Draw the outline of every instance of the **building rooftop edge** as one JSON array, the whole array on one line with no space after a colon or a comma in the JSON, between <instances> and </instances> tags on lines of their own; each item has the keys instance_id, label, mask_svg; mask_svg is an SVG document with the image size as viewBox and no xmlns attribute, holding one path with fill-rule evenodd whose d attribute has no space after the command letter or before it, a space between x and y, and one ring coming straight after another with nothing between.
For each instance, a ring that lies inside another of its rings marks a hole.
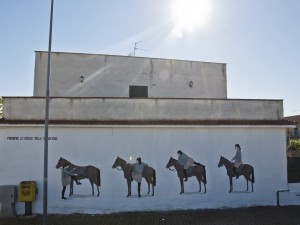
<instances>
[{"instance_id":1,"label":"building rooftop edge","mask_svg":"<svg viewBox=\"0 0 300 225\"><path fill-rule=\"evenodd\" d=\"M51 99L119 99L126 99L126 100L130 99L135 100L139 99L148 100L146 99L153 100L197 100L227 100L238 101L242 100L251 101L285 101L282 99L253 99L233 98L166 98L168 97L160 98L140 98L120 97L68 97L52 96ZM46 97L38 96L2 96L1 95L2 99L7 98L26 98L39 99L43 99Z\"/></svg>"},{"instance_id":2,"label":"building rooftop edge","mask_svg":"<svg viewBox=\"0 0 300 225\"><path fill-rule=\"evenodd\" d=\"M299 124L300 120L300 115L293 115L295 116L290 116L284 117L284 119L292 122L298 122Z\"/></svg>"},{"instance_id":3,"label":"building rooftop edge","mask_svg":"<svg viewBox=\"0 0 300 225\"><path fill-rule=\"evenodd\" d=\"M286 120L50 120L49 123L51 125L136 125L140 126L147 125L170 125L179 126L183 125L194 126L218 126L220 125L237 126L245 125L250 126L264 125L275 126L292 126L296 124ZM0 121L0 125L40 125L45 124L45 120L8 120L2 119Z\"/></svg>"},{"instance_id":4,"label":"building rooftop edge","mask_svg":"<svg viewBox=\"0 0 300 225\"><path fill-rule=\"evenodd\" d=\"M227 65L227 63L213 62L203 61L191 60L179 59L165 58L151 57L147 57L143 56L143 57L138 56L134 56L118 55L103 54L91 53L85 53L67 52L56 52L52 51L52 53L63 54L73 54L90 55L106 56L121 57L126 57L137 58L152 59L167 60L180 61L197 62L207 63L220 64ZM48 53L47 51L35 51L37 54L37 52Z\"/></svg>"}]
</instances>

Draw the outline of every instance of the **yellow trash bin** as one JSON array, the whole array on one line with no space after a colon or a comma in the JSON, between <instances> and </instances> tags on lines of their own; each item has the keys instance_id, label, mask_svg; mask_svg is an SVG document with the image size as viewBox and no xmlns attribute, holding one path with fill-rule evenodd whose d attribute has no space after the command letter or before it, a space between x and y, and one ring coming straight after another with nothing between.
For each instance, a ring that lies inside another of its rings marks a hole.
<instances>
[{"instance_id":1,"label":"yellow trash bin","mask_svg":"<svg viewBox=\"0 0 300 225\"><path fill-rule=\"evenodd\" d=\"M35 200L36 198L36 182L34 181L21 181L19 185L19 192L18 197L19 195L19 201L22 202L31 202Z\"/></svg>"},{"instance_id":2,"label":"yellow trash bin","mask_svg":"<svg viewBox=\"0 0 300 225\"><path fill-rule=\"evenodd\" d=\"M21 181L19 185L18 198L20 202L25 202L25 216L31 216L32 214L32 203L35 199L36 201L36 182L34 181Z\"/></svg>"}]
</instances>

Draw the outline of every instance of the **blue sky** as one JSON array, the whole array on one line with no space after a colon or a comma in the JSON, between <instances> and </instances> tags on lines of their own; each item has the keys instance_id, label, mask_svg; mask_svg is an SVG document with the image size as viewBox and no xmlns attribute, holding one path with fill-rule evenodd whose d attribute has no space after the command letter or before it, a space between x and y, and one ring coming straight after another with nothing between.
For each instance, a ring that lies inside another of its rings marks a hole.
<instances>
[{"instance_id":1,"label":"blue sky","mask_svg":"<svg viewBox=\"0 0 300 225\"><path fill-rule=\"evenodd\" d=\"M191 60L227 63L227 74L228 98L263 99L284 99L284 116L300 114L300 24L300 0L207 0L210 4L210 13L204 25L196 27L191 31L183 28L180 36L174 32L176 25L172 11L173 0L55 0L52 51L123 55L127 55L133 51L134 43L141 40L137 47L148 51L137 50L135 56ZM47 51L48 45L50 10L50 0L0 0L0 75L1 81L0 96L32 96L33 92L35 51Z\"/></svg>"}]
</instances>

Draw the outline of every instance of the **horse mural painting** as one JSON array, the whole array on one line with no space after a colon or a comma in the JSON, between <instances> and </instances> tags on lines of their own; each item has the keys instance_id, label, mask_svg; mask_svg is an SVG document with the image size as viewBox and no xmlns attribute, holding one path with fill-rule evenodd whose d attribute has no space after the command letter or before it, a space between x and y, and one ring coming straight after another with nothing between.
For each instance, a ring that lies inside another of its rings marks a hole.
<instances>
[{"instance_id":1,"label":"horse mural painting","mask_svg":"<svg viewBox=\"0 0 300 225\"><path fill-rule=\"evenodd\" d=\"M57 163L56 168L57 169L63 167L66 163L69 164L69 170L73 172L71 173L77 174L77 179L80 180L85 179L89 179L90 182L92 187L92 195L94 195L94 183L97 187L98 195L97 193L98 198L100 194L99 187L101 184L100 171L99 169L95 167L90 165L86 166L78 166L73 164L67 160L61 157L60 158ZM70 196L73 195L73 178L70 185Z\"/></svg>"},{"instance_id":2,"label":"horse mural painting","mask_svg":"<svg viewBox=\"0 0 300 225\"><path fill-rule=\"evenodd\" d=\"M218 167L225 166L226 170L227 170L227 174L229 178L230 188L229 192L230 194L233 190L232 177L235 177L236 175L233 170L234 166L234 164L224 157L222 155L218 164ZM251 165L247 164L242 164L241 167L240 171L238 171L240 177L241 176L243 175L245 178L247 183L247 187L246 191L248 191L248 182L249 180L251 182L252 190L253 193L253 183L255 182L254 175L254 169Z\"/></svg>"},{"instance_id":3,"label":"horse mural painting","mask_svg":"<svg viewBox=\"0 0 300 225\"><path fill-rule=\"evenodd\" d=\"M196 166L192 166L188 169L187 170L187 177L197 176L195 177L197 178L199 185L199 192L201 192L201 181L204 185L204 193L206 193L206 186L207 182L206 177L206 171L205 166L201 165L194 165ZM170 169L171 171L170 167L174 166L177 172L180 182L181 190L180 194L183 194L184 192L184 184L183 180L185 177L184 173L183 172L183 166L175 159L171 157L170 158L166 166L166 168Z\"/></svg>"},{"instance_id":4,"label":"horse mural painting","mask_svg":"<svg viewBox=\"0 0 300 225\"><path fill-rule=\"evenodd\" d=\"M133 169L133 166L132 166L123 159L119 157L117 157L112 167L114 169L118 167L121 167L121 171L122 169L124 173L124 177L127 181L128 191L127 197L131 196L131 187L132 177L131 173ZM151 167L147 166L146 168L145 166L143 173L142 172L142 177L145 178L146 181L148 185L148 190L147 194L151 193L150 192L150 183L152 186L152 196L154 196L154 186L156 186L156 170Z\"/></svg>"}]
</instances>

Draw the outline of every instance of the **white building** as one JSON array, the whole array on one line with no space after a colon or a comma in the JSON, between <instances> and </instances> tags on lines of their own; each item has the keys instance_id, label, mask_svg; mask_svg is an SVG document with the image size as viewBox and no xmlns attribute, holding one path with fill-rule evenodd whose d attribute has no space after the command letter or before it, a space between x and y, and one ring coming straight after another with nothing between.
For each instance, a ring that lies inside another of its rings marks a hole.
<instances>
[{"instance_id":1,"label":"white building","mask_svg":"<svg viewBox=\"0 0 300 225\"><path fill-rule=\"evenodd\" d=\"M86 54L52 53L52 58L51 85L51 95L58 97L129 97L129 86L146 86L148 90L148 97L155 98L227 98L226 71L226 64L164 59L159 59L135 57ZM45 96L45 91L47 68L47 62L48 56L46 52L36 52L35 80L34 89L34 96Z\"/></svg>"},{"instance_id":2,"label":"white building","mask_svg":"<svg viewBox=\"0 0 300 225\"><path fill-rule=\"evenodd\" d=\"M52 53L50 118L48 210L51 213L104 213L140 210L165 210L276 205L277 200L276 195L277 191L290 189L297 190L298 185L290 186L287 181L287 170L285 128L293 126L283 120L283 100L227 99L226 65L219 63L196 62L177 60L85 54L61 53ZM33 210L38 213L42 213L43 164L44 104L47 52L36 52L34 97L3 97L3 118L0 122L0 185L12 185L24 180L36 180L39 191ZM101 178L100 197L91 196L91 186L87 180L82 180L82 185L73 187L75 195L65 200L61 199L62 184L59 170L54 167L61 156L78 165L93 165L101 169ZM133 164L138 156L156 170L157 182L154 196L147 195L145 179L142 183L142 198L137 198L136 181L132 185L133 196L127 199L127 185L122 172L111 167L118 156ZM185 184L185 194L179 195L180 187L177 174L166 169L166 165L170 157L178 158L176 153L179 149L206 166L207 180L207 194L199 194L196 178L191 177ZM255 175L254 192L246 192L246 183L243 177L233 180L233 192L229 193L229 183L225 168L217 166L221 156L231 159L235 153L234 144L241 144L243 162L254 167ZM299 204L300 200L296 196L297 192L290 191L280 194L280 204ZM22 212L24 205L18 202L17 211Z\"/></svg>"}]
</instances>

